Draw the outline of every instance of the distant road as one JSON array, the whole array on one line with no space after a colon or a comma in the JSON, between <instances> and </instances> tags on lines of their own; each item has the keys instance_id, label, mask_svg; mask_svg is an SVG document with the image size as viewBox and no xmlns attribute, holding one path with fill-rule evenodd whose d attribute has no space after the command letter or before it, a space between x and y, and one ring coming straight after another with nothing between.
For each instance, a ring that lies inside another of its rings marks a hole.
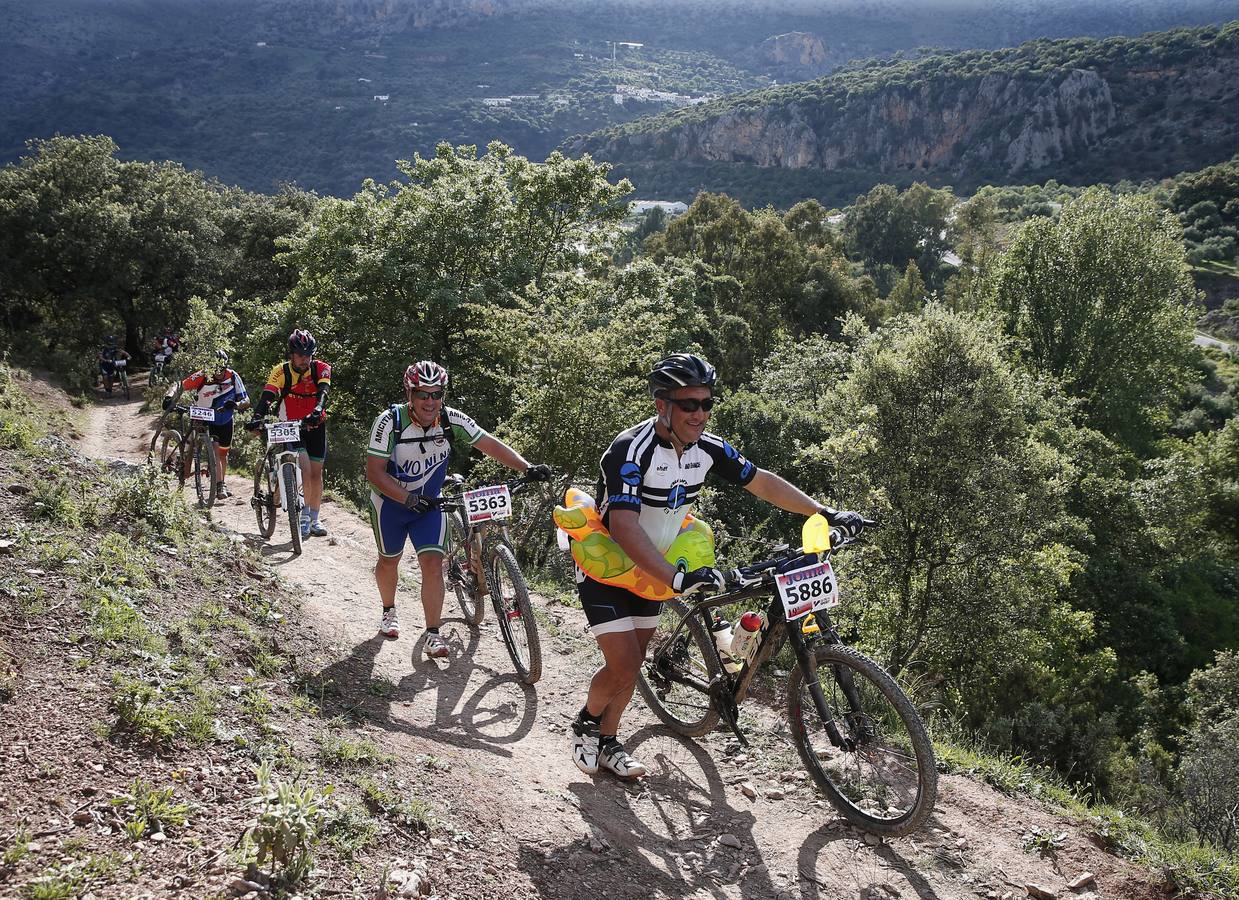
<instances>
[{"instance_id":1,"label":"distant road","mask_svg":"<svg viewBox=\"0 0 1239 900\"><path fill-rule=\"evenodd\" d=\"M1236 345L1222 341L1197 331L1194 334L1193 343L1199 346L1215 347L1228 354L1236 352Z\"/></svg>"}]
</instances>

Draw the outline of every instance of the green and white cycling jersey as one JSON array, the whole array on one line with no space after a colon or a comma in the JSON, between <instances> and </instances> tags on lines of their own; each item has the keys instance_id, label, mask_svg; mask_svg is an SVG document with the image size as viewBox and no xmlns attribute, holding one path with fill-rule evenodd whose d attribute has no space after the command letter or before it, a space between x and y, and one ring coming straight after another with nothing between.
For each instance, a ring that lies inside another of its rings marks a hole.
<instances>
[{"instance_id":1,"label":"green and white cycling jersey","mask_svg":"<svg viewBox=\"0 0 1239 900\"><path fill-rule=\"evenodd\" d=\"M459 443L472 447L488 434L469 416L453 408L443 407L436 422L424 429L412 415L406 402L391 406L374 420L367 450L368 456L387 458L386 471L400 482L407 491L432 496L438 496L446 475L452 444ZM450 440L444 425L451 431Z\"/></svg>"}]
</instances>

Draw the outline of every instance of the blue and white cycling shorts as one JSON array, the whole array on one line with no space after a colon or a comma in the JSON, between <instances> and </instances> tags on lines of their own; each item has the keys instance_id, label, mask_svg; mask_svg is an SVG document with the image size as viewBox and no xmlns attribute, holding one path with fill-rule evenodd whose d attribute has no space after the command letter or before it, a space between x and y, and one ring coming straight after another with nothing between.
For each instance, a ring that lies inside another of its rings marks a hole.
<instances>
[{"instance_id":1,"label":"blue and white cycling shorts","mask_svg":"<svg viewBox=\"0 0 1239 900\"><path fill-rule=\"evenodd\" d=\"M372 491L370 497L370 518L379 554L385 557L400 556L404 551L406 538L412 543L416 553L445 553L447 520L442 511L436 508L422 513L415 513L407 509L403 504Z\"/></svg>"}]
</instances>

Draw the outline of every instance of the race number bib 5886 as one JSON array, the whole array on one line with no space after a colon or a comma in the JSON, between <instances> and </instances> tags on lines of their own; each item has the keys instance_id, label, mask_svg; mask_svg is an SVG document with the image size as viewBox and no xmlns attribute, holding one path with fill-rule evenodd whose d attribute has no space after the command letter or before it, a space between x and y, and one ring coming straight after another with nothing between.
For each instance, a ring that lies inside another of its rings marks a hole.
<instances>
[{"instance_id":1,"label":"race number bib 5886","mask_svg":"<svg viewBox=\"0 0 1239 900\"><path fill-rule=\"evenodd\" d=\"M820 562L778 575L776 581L778 593L783 603L787 620L794 621L807 615L815 609L828 608L838 605L839 601L837 582L829 562Z\"/></svg>"},{"instance_id":2,"label":"race number bib 5886","mask_svg":"<svg viewBox=\"0 0 1239 900\"><path fill-rule=\"evenodd\" d=\"M190 406L190 419L193 421L198 421L210 423L214 423L216 419L216 410L212 407Z\"/></svg>"},{"instance_id":3,"label":"race number bib 5886","mask_svg":"<svg viewBox=\"0 0 1239 900\"><path fill-rule=\"evenodd\" d=\"M470 525L492 520L508 518L512 512L512 507L510 491L506 485L484 487L465 492L462 496L464 503L467 520Z\"/></svg>"}]
</instances>

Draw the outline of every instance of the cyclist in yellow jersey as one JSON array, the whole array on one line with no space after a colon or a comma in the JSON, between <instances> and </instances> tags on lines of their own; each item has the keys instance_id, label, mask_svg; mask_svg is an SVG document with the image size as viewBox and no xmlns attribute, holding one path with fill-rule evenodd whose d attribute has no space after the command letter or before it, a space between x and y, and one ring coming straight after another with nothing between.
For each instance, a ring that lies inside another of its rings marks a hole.
<instances>
[{"instance_id":1,"label":"cyclist in yellow jersey","mask_svg":"<svg viewBox=\"0 0 1239 900\"><path fill-rule=\"evenodd\" d=\"M313 336L308 330L296 329L289 337L289 359L273 367L254 411L254 417L245 425L248 430L258 430L261 426L261 419L274 403L281 420L302 422L299 450L305 503L301 521L302 537L327 535L327 530L319 516L323 490L323 471L327 453L326 416L325 409L331 382L331 366L325 362L314 358L318 346Z\"/></svg>"}]
</instances>

